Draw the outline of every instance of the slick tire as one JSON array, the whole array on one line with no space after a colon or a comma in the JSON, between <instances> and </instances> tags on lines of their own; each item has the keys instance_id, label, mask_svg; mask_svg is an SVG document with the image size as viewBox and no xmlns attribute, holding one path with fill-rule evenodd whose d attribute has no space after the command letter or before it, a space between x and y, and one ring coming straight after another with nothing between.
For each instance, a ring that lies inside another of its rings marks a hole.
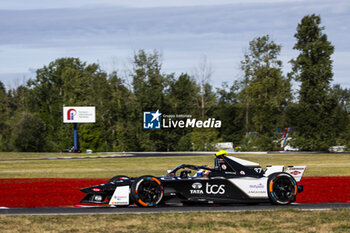
<instances>
[{"instance_id":1,"label":"slick tire","mask_svg":"<svg viewBox=\"0 0 350 233\"><path fill-rule=\"evenodd\" d=\"M269 198L273 204L284 205L290 204L292 202L296 200L297 188L297 184L294 178L290 175L286 173L280 172L282 173L275 173L270 175L268 181L268 194Z\"/></svg>"},{"instance_id":2,"label":"slick tire","mask_svg":"<svg viewBox=\"0 0 350 233\"><path fill-rule=\"evenodd\" d=\"M162 201L164 193L164 189L162 184L159 179L153 176L145 175L147 176L142 176L140 177L132 184L131 189L131 195L133 199L135 202L135 204L141 207L154 207Z\"/></svg>"},{"instance_id":3,"label":"slick tire","mask_svg":"<svg viewBox=\"0 0 350 233\"><path fill-rule=\"evenodd\" d=\"M108 182L113 182L125 179L129 179L129 177L127 176L121 175L117 175L119 176L115 176L111 178Z\"/></svg>"}]
</instances>

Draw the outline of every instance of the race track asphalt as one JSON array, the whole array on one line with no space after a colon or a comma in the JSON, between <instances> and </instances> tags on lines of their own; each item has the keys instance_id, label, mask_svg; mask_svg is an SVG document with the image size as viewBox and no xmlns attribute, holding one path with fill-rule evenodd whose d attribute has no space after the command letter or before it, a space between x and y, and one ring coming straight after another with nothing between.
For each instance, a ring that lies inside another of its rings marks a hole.
<instances>
[{"instance_id":1,"label":"race track asphalt","mask_svg":"<svg viewBox=\"0 0 350 233\"><path fill-rule=\"evenodd\" d=\"M239 205L213 206L197 206L175 207L164 207L146 208L134 207L136 206L122 208L100 207L65 207L43 208L0 208L0 215L75 215L98 214L139 214L162 213L175 213L198 212L231 212L254 211L288 210L290 209L303 210L324 210L344 208L350 208L350 203L324 203L320 204L308 203L294 203L286 206L266 204L250 205Z\"/></svg>"}]
</instances>

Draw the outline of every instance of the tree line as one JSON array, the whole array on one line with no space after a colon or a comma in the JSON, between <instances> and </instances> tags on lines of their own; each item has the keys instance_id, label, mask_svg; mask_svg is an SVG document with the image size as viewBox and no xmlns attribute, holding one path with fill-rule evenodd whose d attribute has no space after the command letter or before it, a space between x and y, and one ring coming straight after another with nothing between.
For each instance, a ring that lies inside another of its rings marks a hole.
<instances>
[{"instance_id":1,"label":"tree line","mask_svg":"<svg viewBox=\"0 0 350 233\"><path fill-rule=\"evenodd\" d=\"M296 41L294 48L300 54L291 61L292 69L287 75L282 73L283 64L279 58L281 46L270 39L269 35L258 37L249 42L249 46L240 64L242 78L231 83L223 83L222 87L214 89L210 82L212 70L204 59L192 76L186 73L177 76L162 72L161 56L157 51L149 52L140 49L134 54L130 76L125 78L117 72L107 73L97 64L88 64L77 58L60 58L37 70L35 78L16 88L7 90L0 81L0 151L59 151L72 146L72 124L62 124L62 106L96 106L96 124L79 124L80 146L82 150L89 149L96 151L168 151L213 150L216 142L230 142L244 150L278 150L281 133L276 129L292 128L292 145L306 151L326 151L332 145L350 145L350 121L348 112L350 96L350 90L331 84L333 77L331 56L335 47L329 42L322 26L320 15L306 15L298 25L295 35ZM142 120L143 111L156 111L158 108L162 113L175 114L186 114L198 119L216 118L222 121L222 128L170 128L158 130L143 129ZM292 88L293 81L300 86L296 90ZM133 80L127 83L127 78Z\"/></svg>"}]
</instances>

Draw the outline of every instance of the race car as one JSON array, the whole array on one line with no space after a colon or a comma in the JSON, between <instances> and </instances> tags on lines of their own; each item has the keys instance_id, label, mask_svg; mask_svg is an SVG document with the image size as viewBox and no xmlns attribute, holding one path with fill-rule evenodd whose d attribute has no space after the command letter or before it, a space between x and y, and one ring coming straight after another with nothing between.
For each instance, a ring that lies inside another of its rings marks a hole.
<instances>
[{"instance_id":1,"label":"race car","mask_svg":"<svg viewBox=\"0 0 350 233\"><path fill-rule=\"evenodd\" d=\"M253 203L269 202L276 204L285 205L296 201L297 193L303 192L303 186L298 184L304 173L306 166L290 166L284 169L284 166L267 166L264 170L259 164L231 156L227 156L227 151L220 151L215 154L214 168L212 168L207 165L200 166L184 164L178 166L171 170L167 171L167 175L158 177L147 175L139 177L130 178L126 176L119 175L112 178L107 183L81 189L79 189L87 195L79 202L84 203L108 204L111 206L123 206L136 205L142 207L153 207L161 205L176 205L197 204L201 203L210 204Z\"/></svg>"}]
</instances>

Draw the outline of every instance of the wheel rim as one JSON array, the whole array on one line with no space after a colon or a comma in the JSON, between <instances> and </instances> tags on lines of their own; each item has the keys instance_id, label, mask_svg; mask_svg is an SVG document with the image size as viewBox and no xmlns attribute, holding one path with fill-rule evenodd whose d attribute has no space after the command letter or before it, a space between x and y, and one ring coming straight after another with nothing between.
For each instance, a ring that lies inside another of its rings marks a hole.
<instances>
[{"instance_id":1,"label":"wheel rim","mask_svg":"<svg viewBox=\"0 0 350 233\"><path fill-rule=\"evenodd\" d=\"M289 177L284 176L280 176L274 181L273 186L273 195L277 201L284 202L289 202L293 199L295 192L295 186Z\"/></svg>"},{"instance_id":2,"label":"wheel rim","mask_svg":"<svg viewBox=\"0 0 350 233\"><path fill-rule=\"evenodd\" d=\"M135 192L136 192L138 200L137 200L141 205L146 206L153 206L159 203L163 196L163 188L161 184L156 178L152 177L146 177L137 183Z\"/></svg>"}]
</instances>

